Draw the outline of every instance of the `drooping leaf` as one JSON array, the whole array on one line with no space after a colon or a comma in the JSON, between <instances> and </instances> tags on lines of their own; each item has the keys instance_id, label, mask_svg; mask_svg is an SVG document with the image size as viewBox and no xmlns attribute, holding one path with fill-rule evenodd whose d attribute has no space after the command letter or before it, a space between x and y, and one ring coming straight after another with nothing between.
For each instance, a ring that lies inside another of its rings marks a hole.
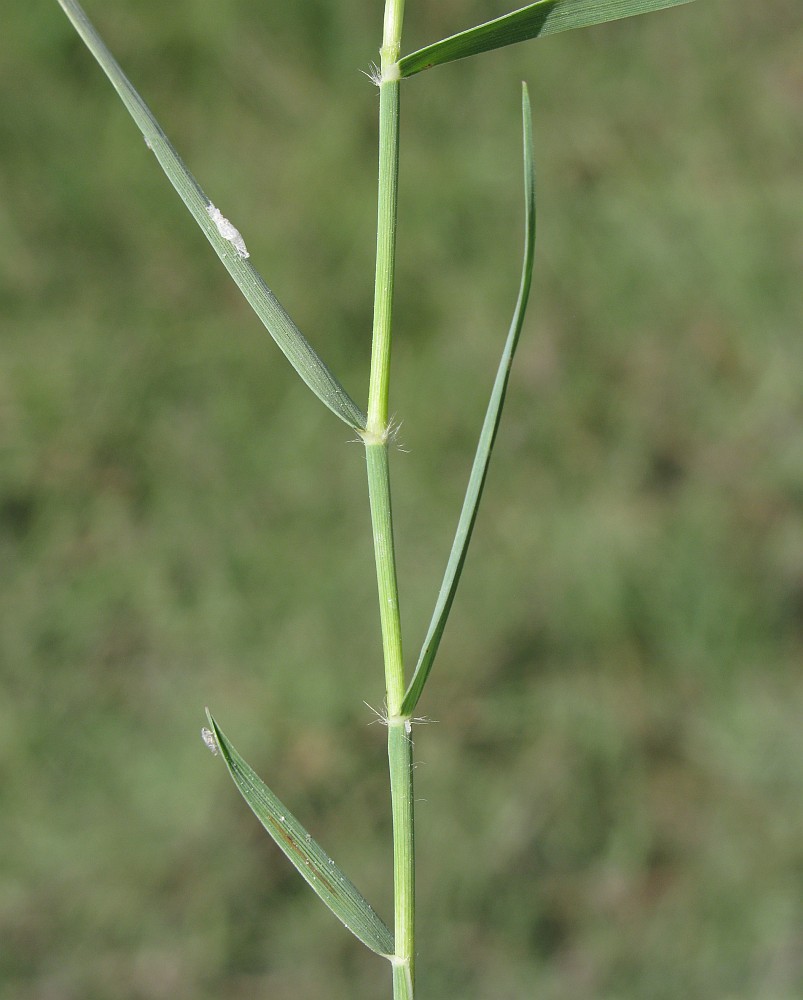
<instances>
[{"instance_id":1,"label":"drooping leaf","mask_svg":"<svg viewBox=\"0 0 803 1000\"><path fill-rule=\"evenodd\" d=\"M358 430L365 427L366 417L303 335L273 294L251 262L243 239L239 232L211 202L179 156L143 99L129 81L79 4L73 0L58 0L68 18L113 85L175 189L249 303L298 374L318 398L343 421Z\"/></svg>"},{"instance_id":2,"label":"drooping leaf","mask_svg":"<svg viewBox=\"0 0 803 1000\"><path fill-rule=\"evenodd\" d=\"M351 881L245 761L227 739L207 710L211 730L204 731L204 740L212 750L218 749L239 791L262 825L318 896L353 934L375 953L390 959L394 952L393 934L366 901Z\"/></svg>"},{"instance_id":3,"label":"drooping leaf","mask_svg":"<svg viewBox=\"0 0 803 1000\"><path fill-rule=\"evenodd\" d=\"M400 715L410 715L415 708L430 672L447 622L467 553L485 482L500 420L513 359L522 328L532 280L536 224L531 112L527 87L523 84L522 99L525 210L525 239L521 280L516 306L495 379L481 432L454 540L430 625L411 681L404 698Z\"/></svg>"},{"instance_id":4,"label":"drooping leaf","mask_svg":"<svg viewBox=\"0 0 803 1000\"><path fill-rule=\"evenodd\" d=\"M691 0L539 0L539 1L500 17L434 43L404 57L399 62L399 71L403 78L441 64L550 34L593 25L674 6Z\"/></svg>"}]
</instances>

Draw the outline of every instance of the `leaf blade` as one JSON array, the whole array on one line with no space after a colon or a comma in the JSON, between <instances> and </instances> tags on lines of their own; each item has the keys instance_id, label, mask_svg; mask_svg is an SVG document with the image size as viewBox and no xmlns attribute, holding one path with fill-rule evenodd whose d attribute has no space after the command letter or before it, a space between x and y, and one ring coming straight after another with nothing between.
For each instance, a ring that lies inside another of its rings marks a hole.
<instances>
[{"instance_id":1,"label":"leaf blade","mask_svg":"<svg viewBox=\"0 0 803 1000\"><path fill-rule=\"evenodd\" d=\"M395 951L393 934L374 911L351 881L245 761L221 731L208 709L207 715L217 746L231 776L244 799L265 829L301 875L326 905L350 931L370 949L381 956L390 959Z\"/></svg>"},{"instance_id":2,"label":"leaf blade","mask_svg":"<svg viewBox=\"0 0 803 1000\"><path fill-rule=\"evenodd\" d=\"M400 59L398 64L401 77L404 78L441 64L539 37L658 10L685 3L692 0L539 0L537 2L427 46Z\"/></svg>"},{"instance_id":3,"label":"leaf blade","mask_svg":"<svg viewBox=\"0 0 803 1000\"><path fill-rule=\"evenodd\" d=\"M428 631L414 672L402 703L401 715L412 715L433 665L448 618L462 571L479 507L500 420L514 355L519 340L531 288L534 257L536 222L531 112L527 86L522 84L525 209L525 239L520 287L513 316L493 385L446 569Z\"/></svg>"},{"instance_id":4,"label":"leaf blade","mask_svg":"<svg viewBox=\"0 0 803 1000\"><path fill-rule=\"evenodd\" d=\"M262 323L298 374L316 396L345 423L357 430L365 429L366 416L306 339L249 260L231 237L223 235L213 213L214 207L171 143L145 102L128 79L80 5L74 0L59 0L62 9L114 87L178 194Z\"/></svg>"}]
</instances>

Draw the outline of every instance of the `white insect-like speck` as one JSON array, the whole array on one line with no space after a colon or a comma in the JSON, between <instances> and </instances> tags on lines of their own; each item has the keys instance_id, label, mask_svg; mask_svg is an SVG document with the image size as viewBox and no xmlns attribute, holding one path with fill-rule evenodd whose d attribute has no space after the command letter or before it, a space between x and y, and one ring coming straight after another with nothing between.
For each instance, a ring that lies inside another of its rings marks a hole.
<instances>
[{"instance_id":1,"label":"white insect-like speck","mask_svg":"<svg viewBox=\"0 0 803 1000\"><path fill-rule=\"evenodd\" d=\"M246 259L251 257L245 243L240 233L227 218L223 216L219 209L210 203L206 208L206 212L214 223L221 237L231 243L240 258Z\"/></svg>"},{"instance_id":2,"label":"white insect-like speck","mask_svg":"<svg viewBox=\"0 0 803 1000\"><path fill-rule=\"evenodd\" d=\"M201 734L203 740L209 750L216 756L219 754L220 750L214 733L205 727L202 727Z\"/></svg>"},{"instance_id":3,"label":"white insect-like speck","mask_svg":"<svg viewBox=\"0 0 803 1000\"><path fill-rule=\"evenodd\" d=\"M152 144L147 135L144 135L143 137L146 145L148 149L152 151L154 149L153 148Z\"/></svg>"}]
</instances>

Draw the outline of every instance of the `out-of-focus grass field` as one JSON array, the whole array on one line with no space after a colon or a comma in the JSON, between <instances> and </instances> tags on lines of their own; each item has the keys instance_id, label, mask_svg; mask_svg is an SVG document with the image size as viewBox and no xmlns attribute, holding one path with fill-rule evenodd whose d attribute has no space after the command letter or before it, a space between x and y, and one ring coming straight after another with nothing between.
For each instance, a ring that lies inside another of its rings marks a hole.
<instances>
[{"instance_id":1,"label":"out-of-focus grass field","mask_svg":"<svg viewBox=\"0 0 803 1000\"><path fill-rule=\"evenodd\" d=\"M794 1000L803 996L803 694L800 671L803 604L803 178L803 34L797 0L704 0L673 11L547 39L426 73L404 84L400 257L393 405L406 451L393 456L406 648L414 660L439 583L492 375L516 295L522 243L519 80L527 79L533 97L540 207L536 283L494 463L458 600L422 710L439 723L417 729L421 1000ZM362 701L382 706L382 681L362 453L345 428L306 392L228 279L55 2L6 5L0 62L0 1000L337 1000L389 996L389 972L327 913L268 840L198 736L206 703L247 757L389 916L389 830L383 731ZM365 401L372 295L376 93L364 76L381 38L380 0L262 4L246 0L89 4L89 12L211 198L240 229L269 284L355 396ZM405 51L510 9L500 0L408 2Z\"/></svg>"}]
</instances>

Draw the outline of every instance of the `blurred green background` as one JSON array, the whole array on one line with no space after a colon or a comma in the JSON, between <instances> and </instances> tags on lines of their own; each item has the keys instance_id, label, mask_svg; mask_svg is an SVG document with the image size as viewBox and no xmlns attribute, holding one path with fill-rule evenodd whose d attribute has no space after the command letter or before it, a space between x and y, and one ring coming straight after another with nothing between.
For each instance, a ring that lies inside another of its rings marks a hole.
<instances>
[{"instance_id":1,"label":"blurred green background","mask_svg":"<svg viewBox=\"0 0 803 1000\"><path fill-rule=\"evenodd\" d=\"M668 12L547 39L425 73L404 84L398 312L393 401L404 447L393 466L406 648L414 660L439 583L490 384L516 294L522 240L519 81L526 78L533 98L540 213L535 289L483 507L458 599L422 711L439 723L418 728L420 997L471 1000L791 1000L803 996L803 694L800 671L803 606L803 293L803 33L797 0L708 0ZM268 840L198 736L207 703L235 743L386 914L390 914L388 802L383 731L362 700L380 708L383 695L363 461L347 430L308 394L243 302L55 2L6 5L0 60L0 689L0 999L20 1000L229 1000L388 997L389 972L325 911ZM364 76L382 36L380 0L262 4L246 0L91 3L88 11L213 201L241 228L257 268L358 400L366 397L372 279L377 94ZM510 9L502 0L408 2L405 51Z\"/></svg>"}]
</instances>

